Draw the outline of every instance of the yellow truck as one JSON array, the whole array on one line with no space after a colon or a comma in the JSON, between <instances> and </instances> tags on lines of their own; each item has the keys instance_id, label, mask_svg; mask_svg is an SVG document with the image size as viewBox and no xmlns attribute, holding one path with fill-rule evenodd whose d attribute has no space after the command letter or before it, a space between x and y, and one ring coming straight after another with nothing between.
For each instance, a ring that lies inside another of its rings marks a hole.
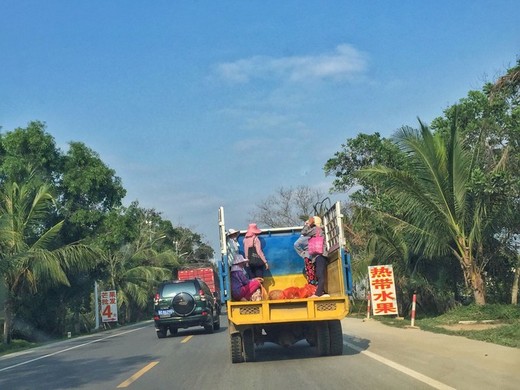
<instances>
[{"instance_id":1,"label":"yellow truck","mask_svg":"<svg viewBox=\"0 0 520 390\"><path fill-rule=\"evenodd\" d=\"M255 349L268 341L284 347L289 347L299 341L306 340L316 351L319 356L341 355L343 351L343 334L340 320L349 314L349 296L352 292L352 278L350 256L346 248L339 201L322 216L328 254L325 290L329 296L316 298L268 299L265 295L261 301L233 301L231 296L230 281L230 266L232 262L227 250L225 221L223 206L219 210L219 224L221 255L219 263L219 275L222 303L226 305L229 327L231 359L232 363L250 362L255 360ZM295 251L294 242L301 236L302 226L267 229L263 229L259 236L264 253L269 262L269 269L264 275L263 286L268 294L274 290L284 290L290 287L304 287L307 283L304 272L304 261ZM245 230L240 232L238 240L242 249Z\"/></svg>"}]
</instances>

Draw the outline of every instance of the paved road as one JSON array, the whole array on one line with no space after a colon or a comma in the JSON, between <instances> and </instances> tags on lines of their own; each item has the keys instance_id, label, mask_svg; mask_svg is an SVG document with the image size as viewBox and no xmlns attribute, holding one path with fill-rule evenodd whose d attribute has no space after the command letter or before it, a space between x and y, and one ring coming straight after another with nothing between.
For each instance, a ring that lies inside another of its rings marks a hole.
<instances>
[{"instance_id":1,"label":"paved road","mask_svg":"<svg viewBox=\"0 0 520 390\"><path fill-rule=\"evenodd\" d=\"M506 347L456 336L452 336L427 332L416 329L403 329L390 327L373 320L366 321L349 318L343 321L344 342L347 348L355 347L363 354L370 355L375 361L389 360L383 364L400 364L396 369L400 371L410 369L414 371L411 375L419 374L430 378L434 379L447 386L457 389L520 389L520 349Z\"/></svg>"},{"instance_id":2,"label":"paved road","mask_svg":"<svg viewBox=\"0 0 520 390\"><path fill-rule=\"evenodd\" d=\"M91 390L125 388L133 390L140 389L287 389L454 389L517 389L520 382L520 349L508 348L452 336L433 334L414 329L391 328L374 321L347 318L342 321L344 337L344 352L342 356L317 358L314 349L303 342L286 349L267 343L257 350L257 363L230 364L228 333L225 325L216 334L205 334L202 328L180 331L178 336L159 340L155 335L152 323L145 323L140 325L52 344L22 353L0 357L0 389L87 389Z\"/></svg>"}]
</instances>

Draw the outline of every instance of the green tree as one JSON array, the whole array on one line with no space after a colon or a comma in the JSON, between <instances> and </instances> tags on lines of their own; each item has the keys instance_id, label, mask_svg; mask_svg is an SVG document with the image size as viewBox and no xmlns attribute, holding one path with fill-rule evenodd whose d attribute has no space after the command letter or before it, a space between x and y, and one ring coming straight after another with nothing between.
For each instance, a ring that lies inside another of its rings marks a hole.
<instances>
[{"instance_id":1,"label":"green tree","mask_svg":"<svg viewBox=\"0 0 520 390\"><path fill-rule=\"evenodd\" d=\"M62 164L60 152L56 145L53 137L45 131L45 123L38 121L34 121L29 123L26 128L19 128L0 136L0 182L8 181L22 183L32 176L32 180L40 179L42 183L49 183L54 184L58 178L60 173Z\"/></svg>"},{"instance_id":2,"label":"green tree","mask_svg":"<svg viewBox=\"0 0 520 390\"><path fill-rule=\"evenodd\" d=\"M176 255L178 256L180 264L190 264L190 266L210 266L214 253L213 249L208 244L204 242L201 235L183 226L177 226L171 232L171 238L174 245Z\"/></svg>"},{"instance_id":3,"label":"green tree","mask_svg":"<svg viewBox=\"0 0 520 390\"><path fill-rule=\"evenodd\" d=\"M60 196L61 212L66 220L66 241L72 241L95 234L106 213L115 207L119 207L126 193L119 177L115 175L115 171L107 166L101 159L98 154L80 142L70 142L67 154L62 157L63 164L58 185L58 189Z\"/></svg>"},{"instance_id":4,"label":"green tree","mask_svg":"<svg viewBox=\"0 0 520 390\"><path fill-rule=\"evenodd\" d=\"M485 304L485 286L482 274L486 259L482 256L483 233L491 224L491 216L487 214L486 202L470 191L472 175L477 167L475 159L476 153L470 154L461 141L457 127L454 122L448 137L441 134L432 134L428 127L420 122L420 130L405 127L396 133L395 139L402 151L406 153L412 164L409 170L405 171L384 166L376 166L362 169L359 173L360 177L383 183L385 191L390 195L398 207L399 213L387 213L381 216L394 222L394 226L409 235L411 249L416 253L422 253L426 256L433 257L451 254L459 261L467 285L471 288L476 303L480 305Z\"/></svg>"},{"instance_id":5,"label":"green tree","mask_svg":"<svg viewBox=\"0 0 520 390\"><path fill-rule=\"evenodd\" d=\"M520 267L519 257L520 225L520 139L520 59L516 66L507 70L506 74L499 78L493 83L487 83L481 91L470 91L466 97L444 111L444 116L434 120L431 127L437 132L449 134L451 124L456 116L458 129L467 146L479 154L479 167L474 171L472 181L472 192L480 194L486 198L487 214L494 214L495 236L485 236L486 244L483 249L483 254L489 260L486 270L488 283L496 299L505 300L501 297L506 293L511 295L512 302L517 302ZM501 169L489 169L499 165Z\"/></svg>"},{"instance_id":6,"label":"green tree","mask_svg":"<svg viewBox=\"0 0 520 390\"><path fill-rule=\"evenodd\" d=\"M161 216L153 210L140 209L135 201L128 209L113 210L102 226L104 232L98 241L102 254L99 266L104 276L102 284L105 288L116 289L118 297L118 304L123 316L122 321L130 321L134 311L143 311L149 303L153 288L161 281L171 278L173 269L179 266L178 258L172 246L163 246L162 242L168 239L168 235L161 228Z\"/></svg>"},{"instance_id":7,"label":"green tree","mask_svg":"<svg viewBox=\"0 0 520 390\"><path fill-rule=\"evenodd\" d=\"M376 165L383 165L394 168L406 169L408 162L405 155L400 151L397 145L390 140L382 137L377 132L371 135L362 133L353 138L348 140L342 146L341 150L335 153L334 157L328 160L325 165L324 169L326 176L335 176L332 189L334 191L350 193L350 198L355 204L364 205L370 205L377 208L385 207L389 207L390 203L384 192L380 192L379 183L372 183L363 179L356 174L360 169Z\"/></svg>"},{"instance_id":8,"label":"green tree","mask_svg":"<svg viewBox=\"0 0 520 390\"><path fill-rule=\"evenodd\" d=\"M0 274L5 284L7 291L7 297L4 304L5 318L3 337L3 343L10 343L13 317L16 312L16 305L19 297L61 284L69 285L69 281L66 275L67 270L84 271L93 265L94 253L91 249L81 244L56 246L56 238L63 225L62 221L46 229L45 222L55 204L48 185L36 185L30 180L20 185L14 182L4 183L0 193Z\"/></svg>"},{"instance_id":9,"label":"green tree","mask_svg":"<svg viewBox=\"0 0 520 390\"><path fill-rule=\"evenodd\" d=\"M324 168L327 176L335 175L332 190L340 192L348 192L350 200L344 213L348 220L346 224L346 236L353 255L354 271L354 280L361 284L367 279L368 266L372 264L385 264L391 262L401 271L400 287L405 288L404 280L409 280L409 268L407 262L413 255L409 253L405 239L401 233L392 230L391 226L376 213L365 212L365 210L376 210L382 213L389 213L396 212L396 207L390 196L386 192L382 182L368 180L358 175L359 170L376 165L383 165L394 168L407 169L408 162L405 155L394 142L375 133L370 135L361 133L354 138L348 139L342 146L341 150L335 153L334 157L329 159Z\"/></svg>"},{"instance_id":10,"label":"green tree","mask_svg":"<svg viewBox=\"0 0 520 390\"><path fill-rule=\"evenodd\" d=\"M48 228L63 220L57 241L66 244L94 237L108 211L120 205L125 192L120 179L100 158L98 154L80 142L71 142L69 148L65 154L57 148L53 137L46 132L46 127L43 122L33 121L25 128L18 128L0 136L0 182L9 181L24 183L32 172L32 182L47 183L55 196L56 207L52 209L42 223ZM63 285L56 286L51 293L30 297L24 296L17 307L21 308L28 314L42 305L52 306L56 312L46 311L38 316L28 316L28 326L35 326L45 334L50 333L61 334L67 324L65 316L72 310L75 318L79 318L79 313L90 309L90 296L95 276L95 269L88 272L77 273L73 270L66 270L67 277L73 289ZM79 324L73 324L77 330Z\"/></svg>"}]
</instances>

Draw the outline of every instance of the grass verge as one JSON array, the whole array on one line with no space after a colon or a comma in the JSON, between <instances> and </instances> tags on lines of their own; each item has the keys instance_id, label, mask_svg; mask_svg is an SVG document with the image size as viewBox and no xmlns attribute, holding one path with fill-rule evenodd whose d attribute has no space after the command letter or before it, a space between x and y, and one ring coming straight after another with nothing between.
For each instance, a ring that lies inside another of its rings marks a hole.
<instances>
[{"instance_id":1,"label":"grass verge","mask_svg":"<svg viewBox=\"0 0 520 390\"><path fill-rule=\"evenodd\" d=\"M25 340L13 339L9 345L6 345L0 342L0 356L5 354L12 353L31 348L33 348L39 345L40 344L30 342Z\"/></svg>"},{"instance_id":2,"label":"grass verge","mask_svg":"<svg viewBox=\"0 0 520 390\"><path fill-rule=\"evenodd\" d=\"M449 311L439 316L433 317L417 316L414 324L423 330L437 333L450 334L510 347L520 348L520 307L509 305L502 305L494 304L481 306L474 305L462 306ZM374 318L385 324L397 327L405 327L410 325L410 319L399 320L395 318L383 317L379 316Z\"/></svg>"}]
</instances>

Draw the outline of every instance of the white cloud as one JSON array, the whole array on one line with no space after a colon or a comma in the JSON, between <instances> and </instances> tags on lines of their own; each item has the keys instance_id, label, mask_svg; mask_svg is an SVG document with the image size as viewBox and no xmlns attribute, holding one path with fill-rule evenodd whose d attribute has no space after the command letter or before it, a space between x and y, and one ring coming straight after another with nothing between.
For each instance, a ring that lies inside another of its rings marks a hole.
<instances>
[{"instance_id":1,"label":"white cloud","mask_svg":"<svg viewBox=\"0 0 520 390\"><path fill-rule=\"evenodd\" d=\"M233 146L234 150L239 153L244 153L252 150L260 148L258 147L265 148L267 143L265 139L253 138L249 138L241 140L240 140L234 143Z\"/></svg>"},{"instance_id":2,"label":"white cloud","mask_svg":"<svg viewBox=\"0 0 520 390\"><path fill-rule=\"evenodd\" d=\"M258 56L217 65L217 73L223 78L229 81L239 83L245 83L255 78L283 78L293 81L331 79L340 79L351 80L363 74L367 67L367 60L366 55L348 44L341 44L331 53L320 54L315 56L297 56L276 58L265 56Z\"/></svg>"}]
</instances>

